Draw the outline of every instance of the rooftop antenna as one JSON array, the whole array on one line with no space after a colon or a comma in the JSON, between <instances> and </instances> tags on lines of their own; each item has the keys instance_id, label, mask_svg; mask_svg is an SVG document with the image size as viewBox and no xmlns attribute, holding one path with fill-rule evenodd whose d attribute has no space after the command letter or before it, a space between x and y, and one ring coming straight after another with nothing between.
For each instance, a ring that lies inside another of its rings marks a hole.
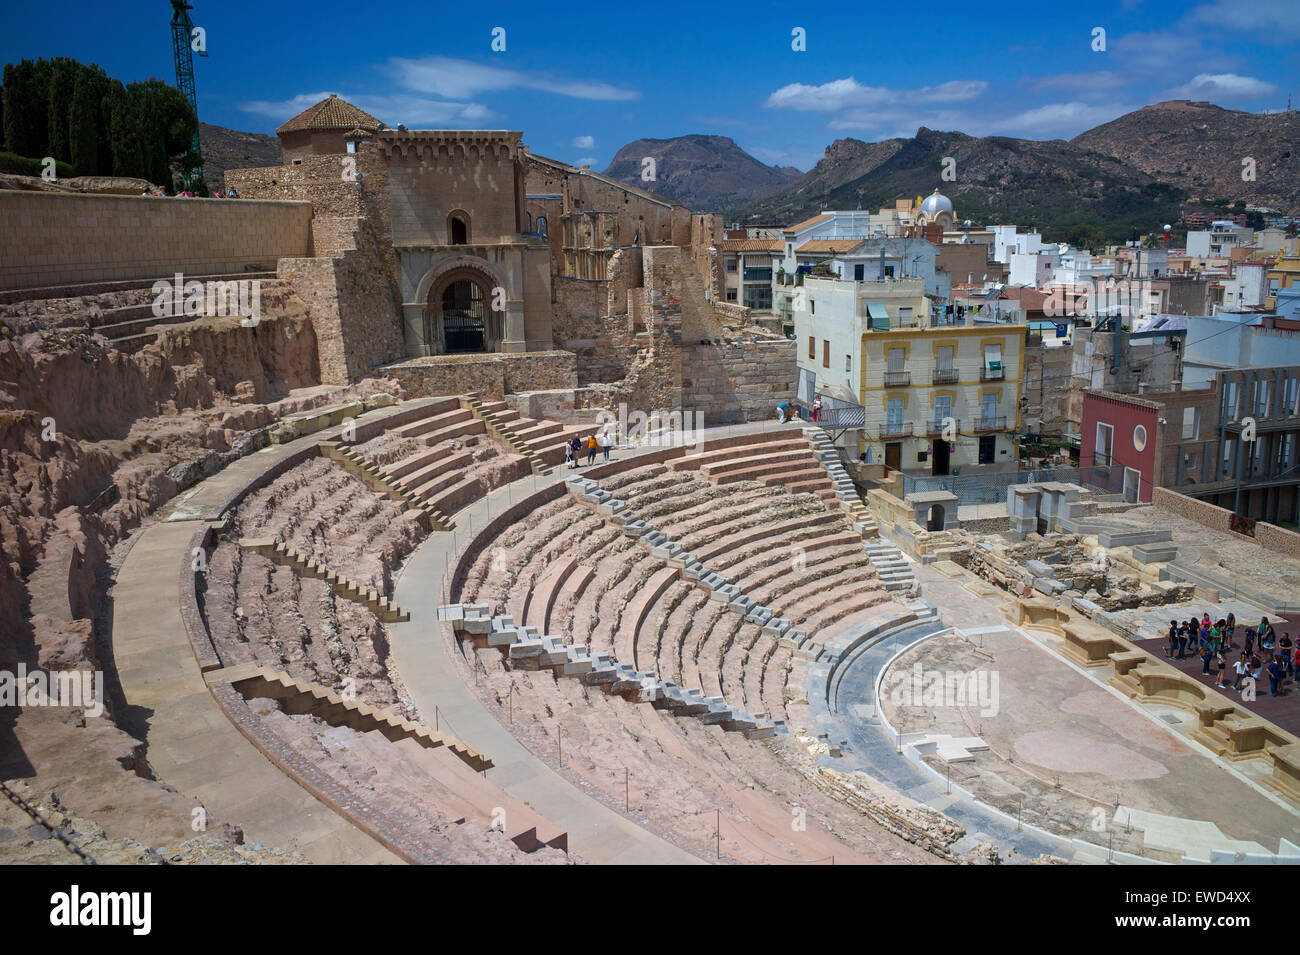
<instances>
[{"instance_id":1,"label":"rooftop antenna","mask_svg":"<svg viewBox=\"0 0 1300 955\"><path fill-rule=\"evenodd\" d=\"M188 12L193 6L184 0L170 0L173 10L171 25L177 87L190 105L197 119L197 109L193 63L193 42L194 27ZM197 165L185 175L185 183L187 187L203 178L203 167L199 133L196 125L190 150L197 159ZM206 49L200 49L200 55L206 56Z\"/></svg>"}]
</instances>

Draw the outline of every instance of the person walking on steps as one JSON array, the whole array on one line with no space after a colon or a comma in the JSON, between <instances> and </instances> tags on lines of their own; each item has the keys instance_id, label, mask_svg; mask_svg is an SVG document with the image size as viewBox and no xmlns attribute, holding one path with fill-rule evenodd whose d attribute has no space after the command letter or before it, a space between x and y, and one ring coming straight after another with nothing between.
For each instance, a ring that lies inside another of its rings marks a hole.
<instances>
[{"instance_id":1,"label":"person walking on steps","mask_svg":"<svg viewBox=\"0 0 1300 955\"><path fill-rule=\"evenodd\" d=\"M575 463L575 467L580 467L581 439L575 434L569 444L573 458Z\"/></svg>"},{"instance_id":2,"label":"person walking on steps","mask_svg":"<svg viewBox=\"0 0 1300 955\"><path fill-rule=\"evenodd\" d=\"M568 469L574 469L576 465L573 448L570 443L566 442L565 445L565 458Z\"/></svg>"},{"instance_id":3,"label":"person walking on steps","mask_svg":"<svg viewBox=\"0 0 1300 955\"><path fill-rule=\"evenodd\" d=\"M589 435L586 442L588 455L588 465L594 465L597 452L597 446L596 434Z\"/></svg>"}]
</instances>

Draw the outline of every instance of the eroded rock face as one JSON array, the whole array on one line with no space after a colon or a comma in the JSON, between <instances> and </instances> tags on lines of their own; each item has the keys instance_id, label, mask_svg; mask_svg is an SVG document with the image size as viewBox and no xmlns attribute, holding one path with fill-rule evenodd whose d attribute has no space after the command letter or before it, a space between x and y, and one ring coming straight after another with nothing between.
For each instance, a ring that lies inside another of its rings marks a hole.
<instances>
[{"instance_id":1,"label":"eroded rock face","mask_svg":"<svg viewBox=\"0 0 1300 955\"><path fill-rule=\"evenodd\" d=\"M286 290L270 289L259 325L246 329L235 319L214 318L160 329L156 343L126 355L86 329L85 311L136 303L71 300L0 307L9 335L0 335L0 661L0 669L12 670L18 663L49 670L104 669L96 647L96 618L102 609L113 549L180 490L265 443L265 430L280 417L359 395L399 391L394 382L382 381L341 388L319 386L314 329L305 307ZM0 751L0 779L26 779L33 799L53 811L61 804L77 842L93 845L97 861L148 862L179 855L181 861L303 861L287 853L243 847L240 831L210 819L207 834L197 837L189 824L197 803L154 780L138 740L114 726L111 712L99 718L64 708L31 707L3 714L15 745ZM9 825L17 835L0 841L0 854L9 860L66 861L72 858L57 839L29 837Z\"/></svg>"}]
</instances>

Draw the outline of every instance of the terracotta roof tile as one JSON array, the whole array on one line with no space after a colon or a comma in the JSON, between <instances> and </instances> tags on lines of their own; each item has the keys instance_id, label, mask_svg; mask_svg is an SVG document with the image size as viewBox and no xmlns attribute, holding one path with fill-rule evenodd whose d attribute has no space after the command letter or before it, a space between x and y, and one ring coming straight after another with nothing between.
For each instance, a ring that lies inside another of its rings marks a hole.
<instances>
[{"instance_id":1,"label":"terracotta roof tile","mask_svg":"<svg viewBox=\"0 0 1300 955\"><path fill-rule=\"evenodd\" d=\"M725 240L719 244L720 251L745 253L752 252L762 252L781 253L784 249L784 241L780 239L746 239Z\"/></svg>"},{"instance_id":2,"label":"terracotta roof tile","mask_svg":"<svg viewBox=\"0 0 1300 955\"><path fill-rule=\"evenodd\" d=\"M277 135L293 132L312 130L351 130L360 129L373 132L386 127L383 123L369 114L332 93L328 98L324 99L288 120L277 129Z\"/></svg>"}]
</instances>

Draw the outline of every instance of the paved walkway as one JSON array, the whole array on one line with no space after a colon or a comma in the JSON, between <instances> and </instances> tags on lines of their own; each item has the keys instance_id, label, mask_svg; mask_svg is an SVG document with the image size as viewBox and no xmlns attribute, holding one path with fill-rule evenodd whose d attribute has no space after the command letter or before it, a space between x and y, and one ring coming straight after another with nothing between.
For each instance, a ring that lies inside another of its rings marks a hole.
<instances>
[{"instance_id":1,"label":"paved walkway","mask_svg":"<svg viewBox=\"0 0 1300 955\"><path fill-rule=\"evenodd\" d=\"M519 743L464 683L436 622L436 607L447 600L443 592L444 572L466 534L484 526L493 517L533 492L587 472L587 467L572 471L561 465L547 475L531 475L473 503L455 515L455 532L433 533L406 561L395 584L395 602L411 615L410 622L387 625L393 657L406 688L428 721L436 710L440 727L489 755L495 763L487 778L568 831L570 848L590 864L701 864L705 861L665 841L582 792ZM759 422L707 431L707 438L764 431L777 426L774 422ZM612 460L619 461L639 452L616 450ZM660 450L651 446L640 453Z\"/></svg>"},{"instance_id":2,"label":"paved walkway","mask_svg":"<svg viewBox=\"0 0 1300 955\"><path fill-rule=\"evenodd\" d=\"M179 575L192 537L205 520L217 517L225 499L240 485L301 448L325 439L338 429L330 429L286 445L273 446L243 458L174 499L166 508L169 517L145 530L133 544L112 588L112 650L126 706L120 718L123 729L145 742L148 760L159 780L201 801L213 818L243 827L246 841L298 851L314 863L400 863L399 857L315 798L261 754L227 718L208 691L192 651L180 612Z\"/></svg>"}]
</instances>

